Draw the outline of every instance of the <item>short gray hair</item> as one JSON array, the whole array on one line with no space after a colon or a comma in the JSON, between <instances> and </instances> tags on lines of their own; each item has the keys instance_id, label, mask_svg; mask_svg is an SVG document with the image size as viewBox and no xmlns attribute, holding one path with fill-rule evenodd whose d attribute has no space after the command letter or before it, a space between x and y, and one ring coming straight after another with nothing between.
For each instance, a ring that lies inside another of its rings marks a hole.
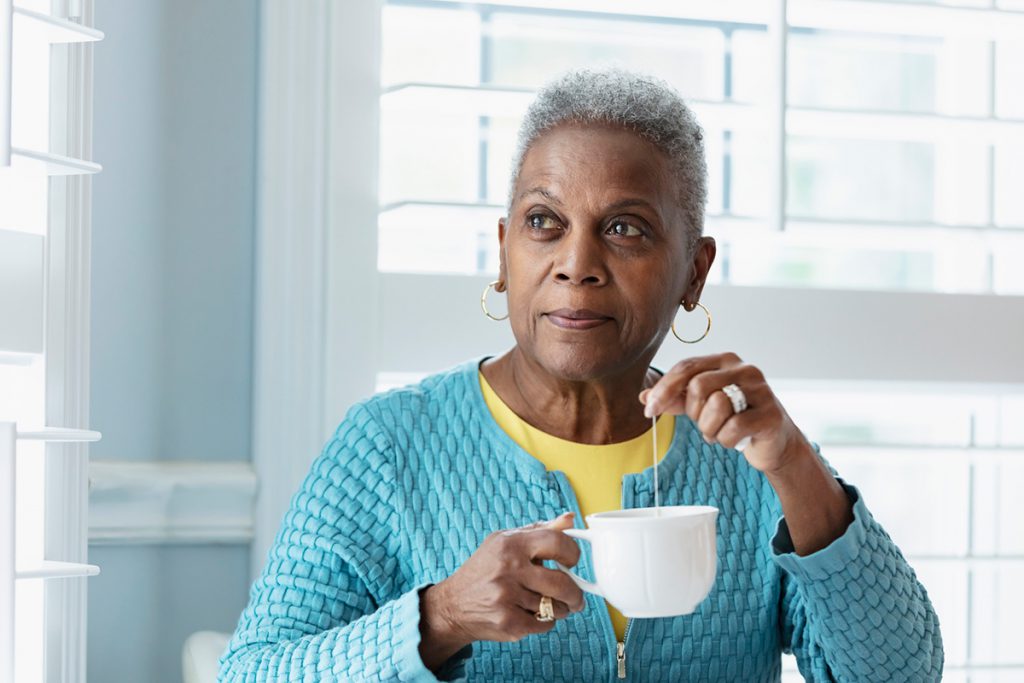
<instances>
[{"instance_id":1,"label":"short gray hair","mask_svg":"<svg viewBox=\"0 0 1024 683\"><path fill-rule=\"evenodd\" d=\"M702 234L707 190L707 174L702 131L693 113L674 89L662 80L616 68L598 70L581 69L567 72L544 86L529 107L520 126L513 158L507 210L511 211L515 186L527 151L533 143L547 131L563 123L618 125L637 134L664 152L675 174L679 187L678 199L687 221L688 243L691 247Z\"/></svg>"}]
</instances>

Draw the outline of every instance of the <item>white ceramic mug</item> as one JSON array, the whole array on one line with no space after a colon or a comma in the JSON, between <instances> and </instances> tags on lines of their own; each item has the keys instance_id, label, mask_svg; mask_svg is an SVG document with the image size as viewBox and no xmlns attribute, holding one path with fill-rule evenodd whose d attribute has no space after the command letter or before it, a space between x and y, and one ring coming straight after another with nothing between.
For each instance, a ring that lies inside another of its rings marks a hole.
<instances>
[{"instance_id":1,"label":"white ceramic mug","mask_svg":"<svg viewBox=\"0 0 1024 683\"><path fill-rule=\"evenodd\" d=\"M558 568L569 575L582 590L604 597L625 616L631 618L668 617L692 613L710 592L715 580L717 568L716 525L718 509L710 506L665 506L658 509L657 516L654 508L629 509L591 514L586 517L588 529L566 529L564 534L590 542L596 582L587 582L559 563Z\"/></svg>"}]
</instances>

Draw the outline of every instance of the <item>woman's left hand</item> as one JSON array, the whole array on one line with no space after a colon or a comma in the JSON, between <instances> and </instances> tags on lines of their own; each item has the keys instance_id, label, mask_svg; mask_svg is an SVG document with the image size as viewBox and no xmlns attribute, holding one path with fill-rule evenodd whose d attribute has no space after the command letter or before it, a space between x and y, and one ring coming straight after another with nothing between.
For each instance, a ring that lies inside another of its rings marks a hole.
<instances>
[{"instance_id":1,"label":"woman's left hand","mask_svg":"<svg viewBox=\"0 0 1024 683\"><path fill-rule=\"evenodd\" d=\"M676 364L651 388L640 393L640 401L646 405L645 414L649 417L666 413L690 416L709 443L716 442L733 449L746 438L751 439L742 451L751 466L767 474L774 474L813 451L809 443L791 419L757 367L743 362L734 352L687 358ZM722 388L735 383L742 391L748 404L747 410L735 414L732 403Z\"/></svg>"}]
</instances>

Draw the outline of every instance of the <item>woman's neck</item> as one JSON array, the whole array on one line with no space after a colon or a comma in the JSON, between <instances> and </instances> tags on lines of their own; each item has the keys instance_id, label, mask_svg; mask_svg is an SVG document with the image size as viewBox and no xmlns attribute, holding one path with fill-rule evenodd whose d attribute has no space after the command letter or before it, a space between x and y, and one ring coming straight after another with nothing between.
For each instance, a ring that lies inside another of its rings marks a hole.
<instances>
[{"instance_id":1,"label":"woman's neck","mask_svg":"<svg viewBox=\"0 0 1024 683\"><path fill-rule=\"evenodd\" d=\"M643 406L638 399L639 392L654 385L658 378L657 373L648 369L646 361L615 375L587 381L571 381L556 377L528 358L517 347L500 357L488 360L480 367L484 377L501 400L516 414L534 427L559 438L584 444L605 444L622 442L637 437L650 428L650 420L643 415Z\"/></svg>"}]
</instances>

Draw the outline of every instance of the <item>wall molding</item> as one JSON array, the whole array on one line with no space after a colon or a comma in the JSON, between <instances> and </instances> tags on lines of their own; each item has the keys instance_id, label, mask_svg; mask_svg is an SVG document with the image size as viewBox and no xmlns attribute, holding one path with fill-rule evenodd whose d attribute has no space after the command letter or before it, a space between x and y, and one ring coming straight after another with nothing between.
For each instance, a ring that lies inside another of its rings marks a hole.
<instances>
[{"instance_id":1,"label":"wall molding","mask_svg":"<svg viewBox=\"0 0 1024 683\"><path fill-rule=\"evenodd\" d=\"M255 286L253 350L253 393L252 436L253 464L265 483L257 503L251 573L254 577L261 567L286 506L323 441L324 315L327 186L325 174L327 135L326 94L329 87L326 68L328 3L323 0L300 3L264 0L261 12Z\"/></svg>"},{"instance_id":2,"label":"wall molding","mask_svg":"<svg viewBox=\"0 0 1024 683\"><path fill-rule=\"evenodd\" d=\"M250 462L166 461L130 461L98 460L89 464L89 545L192 544L249 544L254 537L254 505L257 489L257 477Z\"/></svg>"},{"instance_id":3,"label":"wall molding","mask_svg":"<svg viewBox=\"0 0 1024 683\"><path fill-rule=\"evenodd\" d=\"M260 572L288 504L348 406L373 392L376 318L376 268L380 1L352 2L262 0L261 11L253 374L252 462L263 486L257 499L251 571L254 577Z\"/></svg>"}]
</instances>

